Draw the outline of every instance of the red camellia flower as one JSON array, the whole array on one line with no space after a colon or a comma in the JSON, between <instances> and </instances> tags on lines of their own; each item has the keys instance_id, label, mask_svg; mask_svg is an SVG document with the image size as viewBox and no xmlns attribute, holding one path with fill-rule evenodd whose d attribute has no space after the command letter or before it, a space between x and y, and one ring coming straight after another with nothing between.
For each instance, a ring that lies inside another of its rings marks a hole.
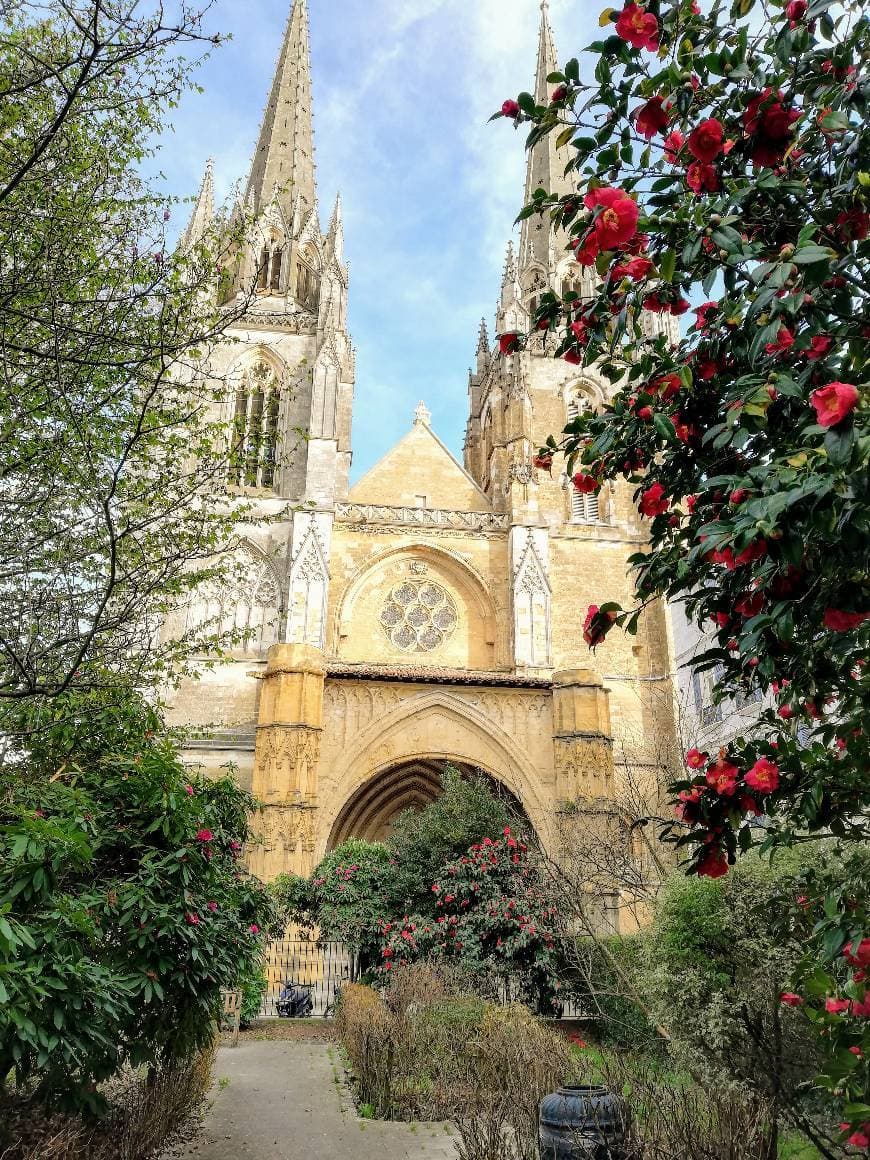
<instances>
[{"instance_id":1,"label":"red camellia flower","mask_svg":"<svg viewBox=\"0 0 870 1160\"><path fill-rule=\"evenodd\" d=\"M553 92L551 96L551 103L559 103L567 97L568 90L566 85L559 85Z\"/></svg>"},{"instance_id":2,"label":"red camellia flower","mask_svg":"<svg viewBox=\"0 0 870 1160\"><path fill-rule=\"evenodd\" d=\"M799 111L783 106L783 93L774 94L772 88L767 88L760 94L756 94L749 102L744 114L744 130L753 139L751 153L753 164L772 167L781 163L791 142L793 123L801 117Z\"/></svg>"},{"instance_id":3,"label":"red camellia flower","mask_svg":"<svg viewBox=\"0 0 870 1160\"><path fill-rule=\"evenodd\" d=\"M653 413L652 410L649 406L644 406L638 409L637 414L639 418L646 422L651 421Z\"/></svg>"},{"instance_id":4,"label":"red camellia flower","mask_svg":"<svg viewBox=\"0 0 870 1160\"><path fill-rule=\"evenodd\" d=\"M642 493L639 509L647 518L652 518L667 511L670 505L670 500L666 497L664 487L657 482Z\"/></svg>"},{"instance_id":5,"label":"red camellia flower","mask_svg":"<svg viewBox=\"0 0 870 1160\"><path fill-rule=\"evenodd\" d=\"M689 151L698 161L706 163L712 162L723 150L724 130L722 123L717 118L709 118L699 123L688 136L687 147Z\"/></svg>"},{"instance_id":6,"label":"red camellia flower","mask_svg":"<svg viewBox=\"0 0 870 1160\"><path fill-rule=\"evenodd\" d=\"M791 27L795 27L804 17L808 9L808 5L807 0L790 0L786 7L786 15L790 22Z\"/></svg>"},{"instance_id":7,"label":"red camellia flower","mask_svg":"<svg viewBox=\"0 0 870 1160\"><path fill-rule=\"evenodd\" d=\"M500 351L504 355L510 355L519 349L520 343L519 334L516 332L508 332L498 336L499 347Z\"/></svg>"},{"instance_id":8,"label":"red camellia flower","mask_svg":"<svg viewBox=\"0 0 870 1160\"><path fill-rule=\"evenodd\" d=\"M593 230L585 239L577 238L570 243L573 250L576 261L581 265L594 265L600 249L600 245L597 234Z\"/></svg>"},{"instance_id":9,"label":"red camellia flower","mask_svg":"<svg viewBox=\"0 0 870 1160\"><path fill-rule=\"evenodd\" d=\"M657 133L663 131L667 126L669 119L669 115L663 104L663 98L656 95L635 111L635 124L638 132L649 140Z\"/></svg>"},{"instance_id":10,"label":"red camellia flower","mask_svg":"<svg viewBox=\"0 0 870 1160\"><path fill-rule=\"evenodd\" d=\"M824 335L814 335L811 340L810 348L805 352L806 356L809 361L816 361L824 357L828 352L833 344L833 340L830 336Z\"/></svg>"},{"instance_id":11,"label":"red camellia flower","mask_svg":"<svg viewBox=\"0 0 870 1160\"><path fill-rule=\"evenodd\" d=\"M714 165L696 161L689 165L686 175L686 180L689 187L698 195L704 192L715 192L719 190L719 176Z\"/></svg>"},{"instance_id":12,"label":"red camellia flower","mask_svg":"<svg viewBox=\"0 0 870 1160\"><path fill-rule=\"evenodd\" d=\"M200 920L199 915L194 912L189 912L185 914L185 921L190 925L194 926L200 924Z\"/></svg>"},{"instance_id":13,"label":"red camellia flower","mask_svg":"<svg viewBox=\"0 0 870 1160\"><path fill-rule=\"evenodd\" d=\"M616 621L617 613L612 610L602 614L598 605L589 605L583 627L583 640L593 649L604 640L607 633Z\"/></svg>"},{"instance_id":14,"label":"red camellia flower","mask_svg":"<svg viewBox=\"0 0 870 1160\"><path fill-rule=\"evenodd\" d=\"M664 152L665 158L669 163L673 165L677 163L677 155L681 150L685 140L683 134L678 130L674 130L665 138L664 145Z\"/></svg>"},{"instance_id":15,"label":"red camellia flower","mask_svg":"<svg viewBox=\"0 0 870 1160\"><path fill-rule=\"evenodd\" d=\"M841 240L848 242L865 240L870 232L870 213L858 208L840 212L835 220L836 231Z\"/></svg>"},{"instance_id":16,"label":"red camellia flower","mask_svg":"<svg viewBox=\"0 0 870 1160\"><path fill-rule=\"evenodd\" d=\"M650 259L643 257L636 257L626 262L615 265L611 272L611 280L616 281L626 277L636 280L643 278L653 269L653 263Z\"/></svg>"},{"instance_id":17,"label":"red camellia flower","mask_svg":"<svg viewBox=\"0 0 870 1160\"><path fill-rule=\"evenodd\" d=\"M833 382L811 393L810 402L816 413L818 424L824 427L832 427L842 422L856 407L859 397L858 389L850 383Z\"/></svg>"},{"instance_id":18,"label":"red camellia flower","mask_svg":"<svg viewBox=\"0 0 870 1160\"><path fill-rule=\"evenodd\" d=\"M743 616L747 618L757 615L764 606L765 600L764 596L762 592L757 591L743 597L735 603L735 610Z\"/></svg>"},{"instance_id":19,"label":"red camellia flower","mask_svg":"<svg viewBox=\"0 0 870 1160\"><path fill-rule=\"evenodd\" d=\"M698 864L697 869L698 876L716 879L728 874L728 863L725 853L721 849L715 848L709 850Z\"/></svg>"},{"instance_id":20,"label":"red camellia flower","mask_svg":"<svg viewBox=\"0 0 870 1160\"><path fill-rule=\"evenodd\" d=\"M825 1000L825 1011L832 1014L840 1014L848 1010L851 1002L847 999L838 999L830 997Z\"/></svg>"},{"instance_id":21,"label":"red camellia flower","mask_svg":"<svg viewBox=\"0 0 870 1160\"><path fill-rule=\"evenodd\" d=\"M516 118L520 112L520 108L517 102L512 99L504 100L501 111L503 116L510 118Z\"/></svg>"},{"instance_id":22,"label":"red camellia flower","mask_svg":"<svg viewBox=\"0 0 870 1160\"><path fill-rule=\"evenodd\" d=\"M765 352L768 354L777 354L784 353L790 349L794 344L794 336L790 330L784 326L780 326L778 330L776 340L765 345Z\"/></svg>"},{"instance_id":23,"label":"red camellia flower","mask_svg":"<svg viewBox=\"0 0 870 1160\"><path fill-rule=\"evenodd\" d=\"M211 842L214 837L213 833L207 829L200 829L196 835L196 840L202 843Z\"/></svg>"},{"instance_id":24,"label":"red camellia flower","mask_svg":"<svg viewBox=\"0 0 870 1160\"><path fill-rule=\"evenodd\" d=\"M586 209L594 210L601 206L601 211L595 220L593 227L600 249L609 249L621 246L632 238L636 232L639 215L639 208L636 201L619 189L608 187L602 187L590 191L584 198Z\"/></svg>"},{"instance_id":25,"label":"red camellia flower","mask_svg":"<svg viewBox=\"0 0 870 1160\"><path fill-rule=\"evenodd\" d=\"M706 781L720 796L731 796L735 793L739 771L738 767L727 761L725 757L721 756L707 768Z\"/></svg>"},{"instance_id":26,"label":"red camellia flower","mask_svg":"<svg viewBox=\"0 0 870 1160\"><path fill-rule=\"evenodd\" d=\"M792 1007L801 1007L804 1003L803 998L797 994L789 992L783 992L780 996L780 1002L784 1005Z\"/></svg>"},{"instance_id":27,"label":"red camellia flower","mask_svg":"<svg viewBox=\"0 0 870 1160\"><path fill-rule=\"evenodd\" d=\"M590 494L597 491L600 487L600 483L594 476L578 472L572 478L572 482L577 491L583 494Z\"/></svg>"},{"instance_id":28,"label":"red camellia flower","mask_svg":"<svg viewBox=\"0 0 870 1160\"><path fill-rule=\"evenodd\" d=\"M838 632L849 631L859 627L870 618L870 612L851 612L829 608L823 613L823 623L826 628Z\"/></svg>"},{"instance_id":29,"label":"red camellia flower","mask_svg":"<svg viewBox=\"0 0 870 1160\"><path fill-rule=\"evenodd\" d=\"M553 461L553 457L551 453L546 455L537 455L532 458L532 466L538 469L547 471L548 473L551 472Z\"/></svg>"},{"instance_id":30,"label":"red camellia flower","mask_svg":"<svg viewBox=\"0 0 870 1160\"><path fill-rule=\"evenodd\" d=\"M843 956L850 965L863 967L870 966L870 938L863 938L856 948L851 941L845 945L842 952Z\"/></svg>"},{"instance_id":31,"label":"red camellia flower","mask_svg":"<svg viewBox=\"0 0 870 1160\"><path fill-rule=\"evenodd\" d=\"M766 758L759 758L747 772L744 779L747 785L761 794L773 793L779 786L779 770L775 763Z\"/></svg>"},{"instance_id":32,"label":"red camellia flower","mask_svg":"<svg viewBox=\"0 0 870 1160\"><path fill-rule=\"evenodd\" d=\"M616 22L616 32L619 37L637 49L647 49L653 51L657 51L659 47L658 24L657 18L636 3L630 3L621 12Z\"/></svg>"},{"instance_id":33,"label":"red camellia flower","mask_svg":"<svg viewBox=\"0 0 870 1160\"><path fill-rule=\"evenodd\" d=\"M646 388L648 392L658 394L663 401L667 401L676 396L679 392L682 386L682 381L678 373L673 372L667 375L663 376L651 381Z\"/></svg>"},{"instance_id":34,"label":"red camellia flower","mask_svg":"<svg viewBox=\"0 0 870 1160\"><path fill-rule=\"evenodd\" d=\"M583 354L576 346L572 346L565 351L562 357L567 362L574 365L578 365L582 363L583 359Z\"/></svg>"},{"instance_id":35,"label":"red camellia flower","mask_svg":"<svg viewBox=\"0 0 870 1160\"><path fill-rule=\"evenodd\" d=\"M719 303L711 300L694 309L696 320L695 326L698 330L705 331L709 326L711 316L716 314L719 309Z\"/></svg>"},{"instance_id":36,"label":"red camellia flower","mask_svg":"<svg viewBox=\"0 0 870 1160\"><path fill-rule=\"evenodd\" d=\"M702 768L708 759L709 754L699 751L695 746L687 752L685 760L687 767L694 769Z\"/></svg>"},{"instance_id":37,"label":"red camellia flower","mask_svg":"<svg viewBox=\"0 0 870 1160\"><path fill-rule=\"evenodd\" d=\"M777 712L779 717L784 720L788 720L794 717L796 713L795 709L791 706L786 704L787 705L780 706Z\"/></svg>"}]
</instances>

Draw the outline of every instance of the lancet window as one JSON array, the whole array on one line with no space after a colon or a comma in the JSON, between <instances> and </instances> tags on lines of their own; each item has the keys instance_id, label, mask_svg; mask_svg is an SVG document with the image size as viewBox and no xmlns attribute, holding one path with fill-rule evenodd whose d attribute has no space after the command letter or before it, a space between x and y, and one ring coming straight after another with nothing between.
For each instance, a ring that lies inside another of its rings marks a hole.
<instances>
[{"instance_id":1,"label":"lancet window","mask_svg":"<svg viewBox=\"0 0 870 1160\"><path fill-rule=\"evenodd\" d=\"M263 488L272 488L275 482L280 404L280 384L273 368L262 358L245 370L236 388L232 443L229 468L229 481L233 486Z\"/></svg>"},{"instance_id":2,"label":"lancet window","mask_svg":"<svg viewBox=\"0 0 870 1160\"><path fill-rule=\"evenodd\" d=\"M281 290L282 280L283 246L276 244L266 244L261 251L258 269L258 290L262 292L272 291L277 292Z\"/></svg>"},{"instance_id":3,"label":"lancet window","mask_svg":"<svg viewBox=\"0 0 870 1160\"><path fill-rule=\"evenodd\" d=\"M598 493L582 493L573 486L569 484L571 508L570 517L572 522L583 523L596 523L600 521L599 500ZM576 393L569 398L567 406L567 419L568 423L584 414L591 413L594 409L592 402L588 396L582 393Z\"/></svg>"},{"instance_id":4,"label":"lancet window","mask_svg":"<svg viewBox=\"0 0 870 1160\"><path fill-rule=\"evenodd\" d=\"M320 280L307 253L303 251L296 263L296 300L305 308L313 311L317 309L319 301Z\"/></svg>"}]
</instances>

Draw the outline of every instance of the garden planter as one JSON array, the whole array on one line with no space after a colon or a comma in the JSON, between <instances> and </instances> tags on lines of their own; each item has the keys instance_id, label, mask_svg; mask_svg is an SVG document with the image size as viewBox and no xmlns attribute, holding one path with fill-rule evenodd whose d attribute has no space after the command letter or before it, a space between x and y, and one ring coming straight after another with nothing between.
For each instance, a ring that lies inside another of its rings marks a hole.
<instances>
[{"instance_id":1,"label":"garden planter","mask_svg":"<svg viewBox=\"0 0 870 1160\"><path fill-rule=\"evenodd\" d=\"M585 1085L566 1085L541 1100L539 1116L539 1143L541 1160L623 1160L625 1153L625 1114L622 1102L604 1087Z\"/></svg>"}]
</instances>

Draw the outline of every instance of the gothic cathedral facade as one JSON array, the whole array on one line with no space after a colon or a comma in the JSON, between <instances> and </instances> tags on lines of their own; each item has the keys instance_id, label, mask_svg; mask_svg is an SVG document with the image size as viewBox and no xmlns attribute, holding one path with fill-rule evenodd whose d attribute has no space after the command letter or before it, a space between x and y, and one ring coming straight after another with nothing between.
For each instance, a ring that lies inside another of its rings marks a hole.
<instances>
[{"instance_id":1,"label":"gothic cathedral facade","mask_svg":"<svg viewBox=\"0 0 870 1160\"><path fill-rule=\"evenodd\" d=\"M497 354L482 323L471 376L463 464L440 442L421 403L403 439L361 479L349 485L355 353L347 330L348 283L340 202L322 233L316 200L306 0L294 0L248 183L246 201L257 225L240 273L257 279L257 300L213 367L226 386L226 415L235 439L228 489L249 499L273 521L252 527L239 552L239 582L232 591L215 592L187 613L246 628L248 640L227 663L204 669L173 694L173 719L198 730L189 756L209 771L230 763L262 803L250 866L266 880L284 871L307 873L324 853L346 837L381 838L398 812L433 800L444 763L483 771L513 795L545 842L561 809L600 811L619 798L620 779L642 770L653 794L662 752L673 735L670 649L665 611L648 608L636 637L614 633L595 655L582 642L582 620L589 603L633 601L626 560L645 544L644 530L627 486L609 486L597 497L583 496L554 468L552 476L532 465L536 448L580 409L600 407L609 388L597 371L555 360L544 337L508 358ZM583 293L587 276L547 227L525 220L517 253L509 247L496 316L496 332L525 328L543 287L571 285ZM527 187L561 188L564 166L550 140L538 144L529 157ZM535 81L539 102L547 99L546 77L558 67L544 4ZM208 226L212 213L212 175L208 169L187 237Z\"/></svg>"}]
</instances>

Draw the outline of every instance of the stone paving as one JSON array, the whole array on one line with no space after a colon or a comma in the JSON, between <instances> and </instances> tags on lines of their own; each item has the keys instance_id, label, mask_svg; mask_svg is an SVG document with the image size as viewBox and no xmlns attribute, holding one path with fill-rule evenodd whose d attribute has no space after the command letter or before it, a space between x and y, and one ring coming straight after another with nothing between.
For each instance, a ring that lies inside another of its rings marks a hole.
<instances>
[{"instance_id":1,"label":"stone paving","mask_svg":"<svg viewBox=\"0 0 870 1160\"><path fill-rule=\"evenodd\" d=\"M177 1160L345 1160L456 1160L455 1135L450 1125L393 1123L360 1119L350 1096L335 1044L320 1042L245 1039L235 1048L221 1047L215 1065L215 1081L201 1131L193 1139L168 1154Z\"/></svg>"}]
</instances>

